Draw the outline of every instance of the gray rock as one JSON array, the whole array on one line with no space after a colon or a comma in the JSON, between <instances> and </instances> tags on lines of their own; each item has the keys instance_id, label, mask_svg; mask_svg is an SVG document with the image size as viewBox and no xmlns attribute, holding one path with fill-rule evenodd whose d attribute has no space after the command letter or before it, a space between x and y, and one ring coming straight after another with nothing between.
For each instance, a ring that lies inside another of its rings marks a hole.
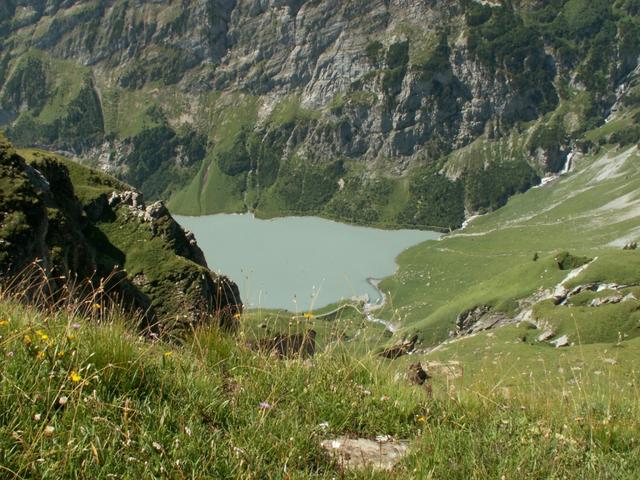
<instances>
[{"instance_id":1,"label":"gray rock","mask_svg":"<svg viewBox=\"0 0 640 480\"><path fill-rule=\"evenodd\" d=\"M550 342L550 343L556 347L556 348L565 347L569 346L570 344L568 335L564 335Z\"/></svg>"},{"instance_id":2,"label":"gray rock","mask_svg":"<svg viewBox=\"0 0 640 480\"><path fill-rule=\"evenodd\" d=\"M569 294L569 292L568 288L561 284L557 286L556 287L552 295L552 300L554 304L558 305L565 301L567 298Z\"/></svg>"},{"instance_id":3,"label":"gray rock","mask_svg":"<svg viewBox=\"0 0 640 480\"><path fill-rule=\"evenodd\" d=\"M321 447L326 450L329 456L337 462L343 469L356 471L370 469L376 471L391 471L398 462L409 453L409 447L407 442L396 441L386 438L382 438L376 441L363 438L357 438L353 439L345 437L340 437L333 439L325 440L320 443Z\"/></svg>"},{"instance_id":4,"label":"gray rock","mask_svg":"<svg viewBox=\"0 0 640 480\"><path fill-rule=\"evenodd\" d=\"M146 207L144 214L144 220L147 222L152 222L168 214L168 210L163 203L158 201Z\"/></svg>"},{"instance_id":5,"label":"gray rock","mask_svg":"<svg viewBox=\"0 0 640 480\"><path fill-rule=\"evenodd\" d=\"M456 322L456 330L449 335L453 337L472 334L491 329L517 321L498 311L492 311L490 306L485 305L481 305L468 310L458 315Z\"/></svg>"},{"instance_id":6,"label":"gray rock","mask_svg":"<svg viewBox=\"0 0 640 480\"><path fill-rule=\"evenodd\" d=\"M609 304L615 304L619 303L623 301L623 296L619 294L616 295L592 299L588 306L594 307L598 307Z\"/></svg>"},{"instance_id":7,"label":"gray rock","mask_svg":"<svg viewBox=\"0 0 640 480\"><path fill-rule=\"evenodd\" d=\"M555 332L551 330L546 330L537 337L537 341L542 342L548 341L549 340L555 336Z\"/></svg>"}]
</instances>

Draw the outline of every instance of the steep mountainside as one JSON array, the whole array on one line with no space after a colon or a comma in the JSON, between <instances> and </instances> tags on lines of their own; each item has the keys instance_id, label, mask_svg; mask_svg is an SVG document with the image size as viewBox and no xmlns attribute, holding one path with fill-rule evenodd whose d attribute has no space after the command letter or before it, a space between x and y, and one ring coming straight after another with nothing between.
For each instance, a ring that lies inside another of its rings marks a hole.
<instances>
[{"instance_id":1,"label":"steep mountainside","mask_svg":"<svg viewBox=\"0 0 640 480\"><path fill-rule=\"evenodd\" d=\"M191 234L183 230L173 219L160 201L145 207L141 195L113 178L48 153L35 150L16 152L4 137L0 137L0 280L5 281L13 275L34 272L28 265L36 261L49 278L51 294L70 285L66 278L80 288L88 282L114 299L143 313L143 326L157 332L193 325L216 316L223 325L231 325L242 308L237 286L225 277L219 276L209 271L203 255Z\"/></svg>"},{"instance_id":2,"label":"steep mountainside","mask_svg":"<svg viewBox=\"0 0 640 480\"><path fill-rule=\"evenodd\" d=\"M620 148L607 144L595 155L575 155L573 170L539 187L514 197L501 209L474 220L464 229L442 237L440 241L429 241L403 252L398 259L400 267L395 275L383 281L380 287L390 295L387 307L378 315L393 321L404 330L400 335L418 334L426 348L444 342L466 344L491 340L495 328L507 326L511 340L548 348L550 343L565 339L567 344L602 344L640 336L640 251L636 249L640 236L640 154L636 145ZM624 125L623 117L588 135L595 140ZM465 341L482 334L484 340Z\"/></svg>"},{"instance_id":3,"label":"steep mountainside","mask_svg":"<svg viewBox=\"0 0 640 480\"><path fill-rule=\"evenodd\" d=\"M149 198L171 198L171 208L189 214L251 209L262 215L312 213L371 224L458 227L467 214L501 206L510 195L535 185L546 172L560 171L571 148L590 149L582 134L602 122L618 105L637 106L640 96L633 83L640 50L640 4L635 0L516 0L510 1L306 0L137 0L81 1L6 0L0 8L0 120L10 138L20 146L39 145L69 151L135 185ZM635 119L633 130L618 142L635 142L640 135Z\"/></svg>"}]
</instances>

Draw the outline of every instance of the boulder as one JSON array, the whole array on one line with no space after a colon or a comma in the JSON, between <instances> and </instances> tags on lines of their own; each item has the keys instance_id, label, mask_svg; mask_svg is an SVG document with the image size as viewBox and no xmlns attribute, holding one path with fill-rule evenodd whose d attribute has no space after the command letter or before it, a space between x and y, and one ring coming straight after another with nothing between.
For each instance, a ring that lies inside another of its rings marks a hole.
<instances>
[{"instance_id":1,"label":"boulder","mask_svg":"<svg viewBox=\"0 0 640 480\"><path fill-rule=\"evenodd\" d=\"M555 332L553 330L547 329L549 330L546 330L537 337L537 341L539 342L543 342L547 341L551 339L555 336Z\"/></svg>"},{"instance_id":2,"label":"boulder","mask_svg":"<svg viewBox=\"0 0 640 480\"><path fill-rule=\"evenodd\" d=\"M143 218L147 222L152 222L168 214L169 213L167 209L163 203L158 201L146 207Z\"/></svg>"},{"instance_id":3,"label":"boulder","mask_svg":"<svg viewBox=\"0 0 640 480\"><path fill-rule=\"evenodd\" d=\"M563 285L561 284L556 286L552 295L552 300L555 305L558 305L564 302L567 298L569 294L569 290Z\"/></svg>"},{"instance_id":4,"label":"boulder","mask_svg":"<svg viewBox=\"0 0 640 480\"><path fill-rule=\"evenodd\" d=\"M331 459L335 460L343 469L355 471L360 470L387 471L391 471L394 467L410 451L407 442L395 441L386 437L374 440L362 438L355 438L339 437L334 439L325 440L320 443L321 447L326 450Z\"/></svg>"},{"instance_id":5,"label":"boulder","mask_svg":"<svg viewBox=\"0 0 640 480\"><path fill-rule=\"evenodd\" d=\"M557 348L566 347L570 345L569 339L568 335L564 335L554 340L549 342Z\"/></svg>"}]
</instances>

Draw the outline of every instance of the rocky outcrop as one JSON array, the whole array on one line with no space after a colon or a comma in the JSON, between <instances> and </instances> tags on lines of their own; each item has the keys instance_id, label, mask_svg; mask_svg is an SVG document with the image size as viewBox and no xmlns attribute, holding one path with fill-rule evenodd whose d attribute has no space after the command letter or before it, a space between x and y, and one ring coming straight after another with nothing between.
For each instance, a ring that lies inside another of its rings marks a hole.
<instances>
[{"instance_id":1,"label":"rocky outcrop","mask_svg":"<svg viewBox=\"0 0 640 480\"><path fill-rule=\"evenodd\" d=\"M192 234L184 231L173 219L161 202L146 206L140 193L130 189L116 180L44 152L32 152L28 164L4 138L0 137L0 273L4 281L19 274L33 262L37 262L55 290L62 287L66 278L80 284L89 282L108 290L113 300L140 312L144 320L141 327L156 331L174 330L203 322L217 321L223 327L232 328L242 308L238 288L232 281L209 270L203 255ZM80 199L75 192L82 192Z\"/></svg>"},{"instance_id":2,"label":"rocky outcrop","mask_svg":"<svg viewBox=\"0 0 640 480\"><path fill-rule=\"evenodd\" d=\"M451 332L450 336L455 337L474 334L482 331L500 327L514 322L514 319L499 311L493 311L491 307L486 305L481 305L468 310L459 314L456 320L456 327L455 331Z\"/></svg>"}]
</instances>

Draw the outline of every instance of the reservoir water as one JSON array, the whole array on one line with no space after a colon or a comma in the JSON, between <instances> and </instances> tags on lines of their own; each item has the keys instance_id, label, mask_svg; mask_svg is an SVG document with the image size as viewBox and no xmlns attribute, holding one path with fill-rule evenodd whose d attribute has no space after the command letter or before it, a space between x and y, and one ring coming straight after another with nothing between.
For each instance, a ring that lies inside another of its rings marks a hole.
<instances>
[{"instance_id":1,"label":"reservoir water","mask_svg":"<svg viewBox=\"0 0 640 480\"><path fill-rule=\"evenodd\" d=\"M295 311L319 308L342 299L367 296L371 303L381 300L380 292L368 281L393 274L396 268L395 257L405 249L426 240L439 238L440 234L435 232L412 230L384 230L348 225L314 217L288 217L265 220L256 219L250 214L235 215L222 214L208 216L192 217L174 216L181 225L194 233L210 267L229 276L238 284L245 305L250 308L284 308Z\"/></svg>"}]
</instances>

